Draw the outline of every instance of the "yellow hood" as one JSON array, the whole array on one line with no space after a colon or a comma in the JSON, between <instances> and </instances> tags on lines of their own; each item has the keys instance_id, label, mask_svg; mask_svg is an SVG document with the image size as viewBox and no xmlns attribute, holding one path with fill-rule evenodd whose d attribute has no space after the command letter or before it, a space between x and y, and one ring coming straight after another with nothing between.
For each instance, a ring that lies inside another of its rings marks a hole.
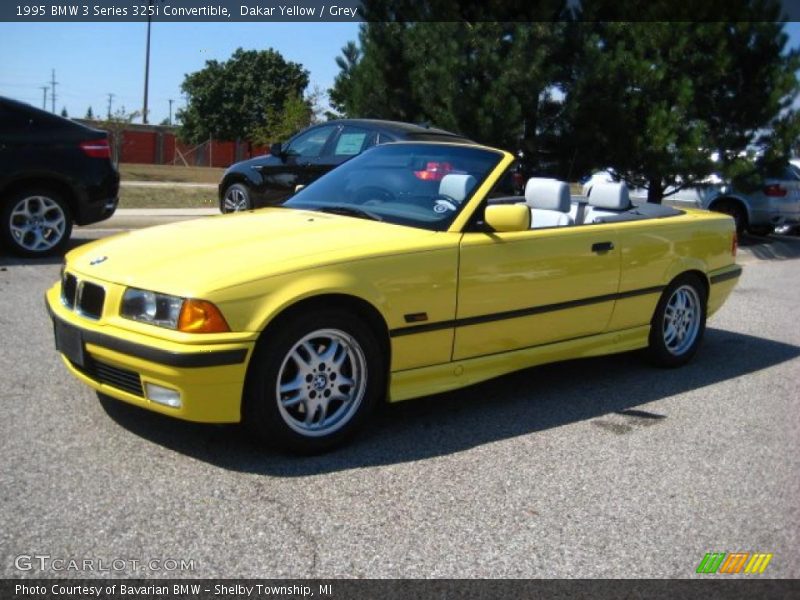
<instances>
[{"instance_id":1,"label":"yellow hood","mask_svg":"<svg viewBox=\"0 0 800 600\"><path fill-rule=\"evenodd\" d=\"M208 217L144 229L108 238L77 248L67 255L68 268L89 278L184 296L198 296L210 291L291 271L382 254L418 250L433 242L435 232L362 219L302 210L271 208L253 212Z\"/></svg>"}]
</instances>

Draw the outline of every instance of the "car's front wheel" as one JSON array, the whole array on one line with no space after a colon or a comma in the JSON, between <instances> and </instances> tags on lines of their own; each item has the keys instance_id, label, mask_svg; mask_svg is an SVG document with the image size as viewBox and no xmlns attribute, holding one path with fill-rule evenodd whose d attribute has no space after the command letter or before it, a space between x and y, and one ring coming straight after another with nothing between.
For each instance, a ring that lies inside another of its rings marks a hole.
<instances>
[{"instance_id":1,"label":"car's front wheel","mask_svg":"<svg viewBox=\"0 0 800 600\"><path fill-rule=\"evenodd\" d=\"M663 293L652 320L649 341L649 356L656 365L666 367L676 367L687 363L695 354L700 344L705 330L707 310L707 295L705 287L697 275L685 274L675 279Z\"/></svg>"},{"instance_id":2,"label":"car's front wheel","mask_svg":"<svg viewBox=\"0 0 800 600\"><path fill-rule=\"evenodd\" d=\"M245 185L236 183L229 186L225 191L221 205L221 212L224 213L238 212L252 209L253 207L250 191Z\"/></svg>"},{"instance_id":3,"label":"car's front wheel","mask_svg":"<svg viewBox=\"0 0 800 600\"><path fill-rule=\"evenodd\" d=\"M12 195L4 204L0 213L1 224L0 229L0 241L14 254L29 257L40 257L52 255L63 251L69 240L72 229L72 217L69 207L59 194L45 188L39 189L34 188L22 191Z\"/></svg>"},{"instance_id":4,"label":"car's front wheel","mask_svg":"<svg viewBox=\"0 0 800 600\"><path fill-rule=\"evenodd\" d=\"M350 437L360 426L385 393L386 376L381 347L372 331L363 321L346 312L337 310L320 310L308 315L296 315L272 328L259 344L251 360L244 401L244 422L261 439L271 445L297 453L316 453L332 448Z\"/></svg>"}]
</instances>

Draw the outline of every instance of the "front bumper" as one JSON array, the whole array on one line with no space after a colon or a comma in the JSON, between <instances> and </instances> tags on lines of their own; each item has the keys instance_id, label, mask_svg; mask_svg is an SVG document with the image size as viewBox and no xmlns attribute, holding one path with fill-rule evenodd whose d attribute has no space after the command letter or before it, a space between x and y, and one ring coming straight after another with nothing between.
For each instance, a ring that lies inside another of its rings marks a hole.
<instances>
[{"instance_id":1,"label":"front bumper","mask_svg":"<svg viewBox=\"0 0 800 600\"><path fill-rule=\"evenodd\" d=\"M146 335L82 316L64 305L60 298L60 283L46 292L46 305L52 320L62 360L72 375L103 394L153 411L190 421L216 423L231 423L241 421L241 401L248 361L254 345L252 341L215 344L183 344ZM180 407L171 407L157 402L148 397L148 383L180 393Z\"/></svg>"}]
</instances>

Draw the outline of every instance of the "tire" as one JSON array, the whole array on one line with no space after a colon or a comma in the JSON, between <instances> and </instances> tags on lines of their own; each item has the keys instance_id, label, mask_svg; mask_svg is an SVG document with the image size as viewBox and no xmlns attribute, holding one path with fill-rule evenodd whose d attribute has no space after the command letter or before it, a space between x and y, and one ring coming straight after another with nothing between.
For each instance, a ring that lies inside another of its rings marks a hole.
<instances>
[{"instance_id":1,"label":"tire","mask_svg":"<svg viewBox=\"0 0 800 600\"><path fill-rule=\"evenodd\" d=\"M225 191L220 206L221 213L228 213L244 211L253 209L253 204L250 191L245 185L237 183L229 186Z\"/></svg>"},{"instance_id":2,"label":"tire","mask_svg":"<svg viewBox=\"0 0 800 600\"><path fill-rule=\"evenodd\" d=\"M758 236L768 236L774 232L775 228L770 225L763 225L761 226L748 226L747 229L748 233Z\"/></svg>"},{"instance_id":3,"label":"tire","mask_svg":"<svg viewBox=\"0 0 800 600\"><path fill-rule=\"evenodd\" d=\"M64 251L69 241L73 225L72 215L69 206L59 194L50 189L33 187L13 194L5 201L0 212L0 242L13 254L32 258L50 256Z\"/></svg>"},{"instance_id":4,"label":"tire","mask_svg":"<svg viewBox=\"0 0 800 600\"><path fill-rule=\"evenodd\" d=\"M696 353L702 339L705 330L707 314L707 294L705 286L698 276L691 274L685 274L674 279L664 292L658 304L652 320L649 338L648 354L651 362L658 366L671 368L680 366L690 361Z\"/></svg>"},{"instance_id":5,"label":"tire","mask_svg":"<svg viewBox=\"0 0 800 600\"><path fill-rule=\"evenodd\" d=\"M362 425L386 392L386 367L382 349L375 335L363 321L350 313L333 309L326 309L307 314L298 314L277 325L258 344L250 363L243 401L243 419L246 427L268 445L297 454L314 454L334 448L350 438Z\"/></svg>"},{"instance_id":6,"label":"tire","mask_svg":"<svg viewBox=\"0 0 800 600\"><path fill-rule=\"evenodd\" d=\"M747 215L746 211L739 202L732 200L721 200L714 204L711 210L717 212L729 215L734 219L737 234L740 235L744 232L747 227Z\"/></svg>"}]
</instances>

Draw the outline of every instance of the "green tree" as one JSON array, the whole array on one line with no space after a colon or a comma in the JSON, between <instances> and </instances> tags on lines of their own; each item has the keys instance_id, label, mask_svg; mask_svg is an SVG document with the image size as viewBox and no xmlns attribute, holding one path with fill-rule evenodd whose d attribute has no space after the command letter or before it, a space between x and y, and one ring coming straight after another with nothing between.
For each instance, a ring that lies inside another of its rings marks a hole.
<instances>
[{"instance_id":1,"label":"green tree","mask_svg":"<svg viewBox=\"0 0 800 600\"><path fill-rule=\"evenodd\" d=\"M294 133L310 125L312 121L313 113L311 102L294 93L287 97L280 110L276 110L272 107L268 107L265 125L255 130L252 139L254 143L261 145L268 145L272 143L286 140Z\"/></svg>"},{"instance_id":2,"label":"green tree","mask_svg":"<svg viewBox=\"0 0 800 600\"><path fill-rule=\"evenodd\" d=\"M92 107L90 105L87 110L84 118L88 120L93 120L95 119Z\"/></svg>"},{"instance_id":3,"label":"green tree","mask_svg":"<svg viewBox=\"0 0 800 600\"><path fill-rule=\"evenodd\" d=\"M68 112L66 108L67 107L62 107L62 110L60 114L61 117L68 118Z\"/></svg>"},{"instance_id":4,"label":"green tree","mask_svg":"<svg viewBox=\"0 0 800 600\"><path fill-rule=\"evenodd\" d=\"M660 203L667 189L693 185L717 170L739 182L753 184L760 174L784 160L800 130L800 118L789 106L800 90L795 73L800 66L797 50L786 51L787 36L779 19L779 5L772 1L731 0L725 3L712 2L715 22L607 22L592 19L615 17L601 9L627 4L584 1L584 22L570 24L568 37L572 42L571 70L561 86L565 94L559 150L563 164L570 158L577 172L600 167L611 167L631 184L648 188L648 201ZM682 8L674 7L670 15L653 13L653 18L680 20Z\"/></svg>"},{"instance_id":5,"label":"green tree","mask_svg":"<svg viewBox=\"0 0 800 600\"><path fill-rule=\"evenodd\" d=\"M340 70L335 79L334 84L329 93L330 106L339 113L344 115L347 111L347 105L351 98L353 93L351 87L353 74L358 64L361 57L361 52L357 44L353 41L348 41L346 45L342 48L342 55L335 58L336 63Z\"/></svg>"},{"instance_id":6,"label":"green tree","mask_svg":"<svg viewBox=\"0 0 800 600\"><path fill-rule=\"evenodd\" d=\"M341 70L330 92L332 106L347 116L385 118L416 122L428 122L463 134L484 143L539 152L541 139L552 126L552 118L557 112L551 88L563 67L559 55L564 23L486 22L484 14L460 15L475 21L413 23L390 21L365 23L360 30L360 48L348 43L337 62ZM392 19L391 13L379 13L379 18ZM551 6L564 7L559 1Z\"/></svg>"},{"instance_id":7,"label":"green tree","mask_svg":"<svg viewBox=\"0 0 800 600\"><path fill-rule=\"evenodd\" d=\"M177 117L181 122L179 133L183 139L196 143L212 138L229 139L251 139L255 132L266 125L269 112L279 113L288 97L293 94L301 97L308 84L308 73L300 64L286 61L279 52L272 49L261 51L245 51L239 47L228 61L221 62L214 60L207 61L203 69L186 76L181 87L186 97L186 107L178 110Z\"/></svg>"}]
</instances>

